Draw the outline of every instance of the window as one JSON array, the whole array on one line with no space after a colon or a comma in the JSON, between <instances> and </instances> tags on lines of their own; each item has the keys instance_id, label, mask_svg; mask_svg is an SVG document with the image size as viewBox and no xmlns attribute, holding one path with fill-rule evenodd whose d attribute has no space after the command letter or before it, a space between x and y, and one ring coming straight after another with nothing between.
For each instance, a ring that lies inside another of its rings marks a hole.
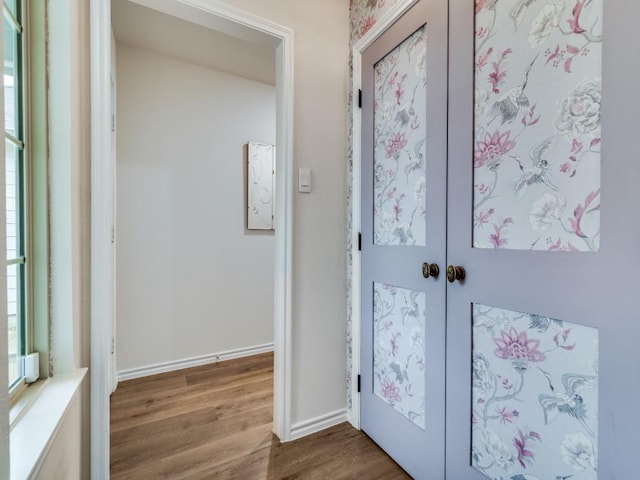
<instances>
[{"instance_id":1,"label":"window","mask_svg":"<svg viewBox=\"0 0 640 480\"><path fill-rule=\"evenodd\" d=\"M23 104L23 97L25 81L23 74L23 45L22 6L20 0L4 0L3 11L4 57L5 147L6 203L7 283L8 347L9 362L8 381L10 389L21 383L24 376L21 357L26 353L27 344L26 289L26 242L25 201L26 197L25 134L25 122Z\"/></svg>"}]
</instances>

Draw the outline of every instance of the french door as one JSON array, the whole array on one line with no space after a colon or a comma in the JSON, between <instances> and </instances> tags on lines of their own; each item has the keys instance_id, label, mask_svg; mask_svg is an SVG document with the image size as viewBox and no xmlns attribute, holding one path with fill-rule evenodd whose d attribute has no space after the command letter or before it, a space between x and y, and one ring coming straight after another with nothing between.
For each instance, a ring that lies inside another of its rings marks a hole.
<instances>
[{"instance_id":1,"label":"french door","mask_svg":"<svg viewBox=\"0 0 640 480\"><path fill-rule=\"evenodd\" d=\"M446 232L446 171L447 126L446 121L447 98L446 1L419 2L365 52L363 59L363 159L363 189L362 236L362 285L363 317L362 343L361 428L388 452L412 475L419 478L444 478L444 466L445 330L445 287L444 272L436 272L445 262Z\"/></svg>"},{"instance_id":2,"label":"french door","mask_svg":"<svg viewBox=\"0 0 640 480\"><path fill-rule=\"evenodd\" d=\"M634 299L640 286L636 273L640 260L640 221L631 209L640 203L640 166L634 140L638 104L635 85L640 66L624 53L631 47L623 31L640 12L640 6L595 0L521 1L422 0L363 54L362 368L361 427L415 478L534 480L635 478L634 451L640 419L635 407L640 390L640 362L637 358L638 316ZM452 267L450 283L446 281L447 265ZM440 275L434 278L433 264L439 265ZM425 44L425 55L414 53Z\"/></svg>"}]
</instances>

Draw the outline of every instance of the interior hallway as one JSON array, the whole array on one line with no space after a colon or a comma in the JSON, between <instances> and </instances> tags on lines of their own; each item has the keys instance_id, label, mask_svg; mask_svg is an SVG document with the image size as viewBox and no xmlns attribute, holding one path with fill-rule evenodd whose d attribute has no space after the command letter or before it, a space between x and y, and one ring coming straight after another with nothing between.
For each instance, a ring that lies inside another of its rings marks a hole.
<instances>
[{"instance_id":1,"label":"interior hallway","mask_svg":"<svg viewBox=\"0 0 640 480\"><path fill-rule=\"evenodd\" d=\"M122 382L111 398L111 476L112 480L131 479L241 479L245 480L306 479L405 479L410 478L366 436L346 423L296 441L283 444L272 434L273 354L263 354L250 357Z\"/></svg>"}]
</instances>

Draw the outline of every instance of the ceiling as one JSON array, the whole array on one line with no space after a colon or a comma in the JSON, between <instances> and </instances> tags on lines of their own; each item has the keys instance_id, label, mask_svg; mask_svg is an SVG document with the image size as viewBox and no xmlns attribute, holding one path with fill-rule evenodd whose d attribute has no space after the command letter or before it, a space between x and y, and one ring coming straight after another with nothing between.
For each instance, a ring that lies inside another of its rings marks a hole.
<instances>
[{"instance_id":1,"label":"ceiling","mask_svg":"<svg viewBox=\"0 0 640 480\"><path fill-rule=\"evenodd\" d=\"M275 85L275 48L273 42L256 36L250 41L201 25L145 7L127 0L112 0L112 24L116 42L161 54L195 64L271 85Z\"/></svg>"}]
</instances>

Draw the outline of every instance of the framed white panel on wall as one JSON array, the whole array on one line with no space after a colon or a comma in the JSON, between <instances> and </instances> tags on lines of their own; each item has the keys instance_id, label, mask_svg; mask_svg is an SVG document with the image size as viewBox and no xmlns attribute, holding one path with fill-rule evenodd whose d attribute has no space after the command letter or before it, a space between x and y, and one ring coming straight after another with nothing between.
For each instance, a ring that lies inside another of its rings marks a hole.
<instances>
[{"instance_id":1,"label":"framed white panel on wall","mask_svg":"<svg viewBox=\"0 0 640 480\"><path fill-rule=\"evenodd\" d=\"M248 209L247 216L247 229L274 230L274 218L275 166L275 146L254 142L248 142L247 205Z\"/></svg>"}]
</instances>

